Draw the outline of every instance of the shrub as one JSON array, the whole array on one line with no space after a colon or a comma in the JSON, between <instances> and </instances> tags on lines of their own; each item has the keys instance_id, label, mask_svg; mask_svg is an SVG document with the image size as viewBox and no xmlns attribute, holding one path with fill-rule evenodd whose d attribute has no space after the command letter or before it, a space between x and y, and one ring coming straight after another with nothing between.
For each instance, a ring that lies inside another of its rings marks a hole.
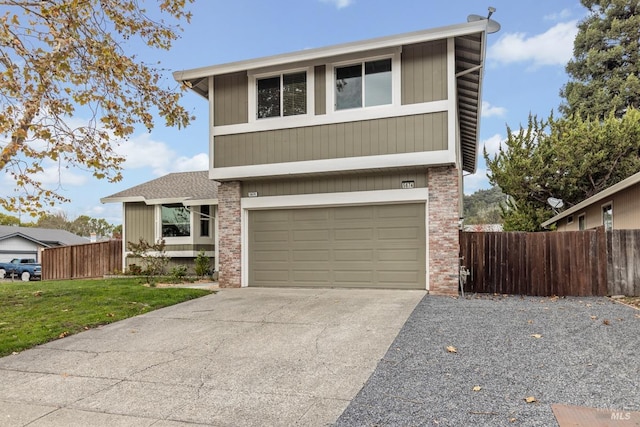
<instances>
[{"instance_id":1,"label":"shrub","mask_svg":"<svg viewBox=\"0 0 640 427\"><path fill-rule=\"evenodd\" d=\"M210 258L206 256L204 250L201 250L198 254L195 260L195 271L197 276L202 277L210 273L211 265Z\"/></svg>"}]
</instances>

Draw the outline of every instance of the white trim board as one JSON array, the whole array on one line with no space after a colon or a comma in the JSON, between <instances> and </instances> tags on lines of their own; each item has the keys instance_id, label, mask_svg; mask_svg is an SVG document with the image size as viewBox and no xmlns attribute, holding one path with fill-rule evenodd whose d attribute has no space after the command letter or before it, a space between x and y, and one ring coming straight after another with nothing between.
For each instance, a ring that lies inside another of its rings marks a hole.
<instances>
[{"instance_id":1,"label":"white trim board","mask_svg":"<svg viewBox=\"0 0 640 427\"><path fill-rule=\"evenodd\" d=\"M382 204L425 203L425 243L426 269L425 273L426 281L426 290L429 291L429 234L428 219L429 215L428 196L428 188L416 188L412 189L403 189L367 191L313 194L241 198L241 287L248 287L248 267L249 261L248 256L249 214L251 210L279 209L293 209L329 207Z\"/></svg>"}]
</instances>

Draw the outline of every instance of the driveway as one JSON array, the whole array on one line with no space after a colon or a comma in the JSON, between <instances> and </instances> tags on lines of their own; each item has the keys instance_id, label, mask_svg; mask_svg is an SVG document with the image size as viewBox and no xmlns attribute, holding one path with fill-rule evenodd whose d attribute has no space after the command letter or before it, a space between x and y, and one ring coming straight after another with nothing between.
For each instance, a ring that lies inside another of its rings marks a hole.
<instances>
[{"instance_id":1,"label":"driveway","mask_svg":"<svg viewBox=\"0 0 640 427\"><path fill-rule=\"evenodd\" d=\"M542 298L492 296L473 296L463 299L427 296L419 303L371 377L337 422L336 426L557 426L555 409L569 415L561 426L604 426L617 427L640 426L640 311L604 298Z\"/></svg>"},{"instance_id":2,"label":"driveway","mask_svg":"<svg viewBox=\"0 0 640 427\"><path fill-rule=\"evenodd\" d=\"M372 373L405 322L425 293L420 291L268 289L250 288L222 290L218 293L58 340L0 360L0 426L183 426L189 423L222 426L322 426L335 422Z\"/></svg>"}]
</instances>

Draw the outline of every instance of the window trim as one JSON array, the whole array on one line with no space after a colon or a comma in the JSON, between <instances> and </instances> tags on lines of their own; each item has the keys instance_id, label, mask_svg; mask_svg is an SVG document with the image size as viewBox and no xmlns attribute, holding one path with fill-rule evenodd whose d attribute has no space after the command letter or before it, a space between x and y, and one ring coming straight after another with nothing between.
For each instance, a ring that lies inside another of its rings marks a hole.
<instances>
[{"instance_id":1,"label":"window trim","mask_svg":"<svg viewBox=\"0 0 640 427\"><path fill-rule=\"evenodd\" d=\"M601 216L601 223L603 227L604 225L605 231L608 231L615 229L614 228L614 218L613 205L613 201L611 200L607 202L602 204L601 205L601 210L600 208ZM611 229L609 230L606 227L606 225L604 219L604 210L606 207L610 207L611 213Z\"/></svg>"},{"instance_id":2,"label":"window trim","mask_svg":"<svg viewBox=\"0 0 640 427\"><path fill-rule=\"evenodd\" d=\"M586 230L586 214L584 213L582 213L578 215L578 230L581 231ZM580 227L580 223L582 219L582 223L583 227L581 229Z\"/></svg>"},{"instance_id":3,"label":"window trim","mask_svg":"<svg viewBox=\"0 0 640 427\"><path fill-rule=\"evenodd\" d=\"M371 56L354 56L347 59L326 64L325 72L326 90L326 115L335 115L361 114L360 111L370 111L376 109L394 108L401 105L401 54L402 48L398 47L387 52ZM336 79L336 68L376 61L383 59L391 59L391 103L387 104L371 106L365 106L340 110L336 109L335 81Z\"/></svg>"},{"instance_id":4,"label":"window trim","mask_svg":"<svg viewBox=\"0 0 640 427\"><path fill-rule=\"evenodd\" d=\"M156 237L156 241L164 240L166 245L183 244L190 244L193 242L194 234L194 215L191 209L183 204L173 202L175 203L162 203L155 206L156 222L155 233ZM163 237L162 230L162 205L180 205L185 208L189 213L190 236L167 237Z\"/></svg>"},{"instance_id":5,"label":"window trim","mask_svg":"<svg viewBox=\"0 0 640 427\"><path fill-rule=\"evenodd\" d=\"M206 204L198 206L199 233L199 238L212 238L212 229L211 225L213 216L211 212L211 205ZM204 229L202 226L205 221L207 225L206 230L206 235L202 234ZM202 211L205 206L210 211L206 214Z\"/></svg>"},{"instance_id":6,"label":"window trim","mask_svg":"<svg viewBox=\"0 0 640 427\"><path fill-rule=\"evenodd\" d=\"M248 111L249 115L248 119L249 123L263 122L274 120L297 120L315 115L315 91L314 66L308 66L268 72L248 72ZM282 85L282 76L286 74L296 74L294 73L306 72L306 77L307 95L306 99L307 103L306 114L300 114L296 115L284 116L282 109L280 117L257 118L258 109L257 101L258 95L257 86L258 80L268 78L279 77Z\"/></svg>"}]
</instances>

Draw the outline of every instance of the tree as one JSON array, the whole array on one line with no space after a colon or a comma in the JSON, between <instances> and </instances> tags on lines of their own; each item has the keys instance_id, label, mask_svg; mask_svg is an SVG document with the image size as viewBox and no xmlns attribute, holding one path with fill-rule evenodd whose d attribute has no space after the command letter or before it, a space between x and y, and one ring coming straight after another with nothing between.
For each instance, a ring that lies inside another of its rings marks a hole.
<instances>
[{"instance_id":1,"label":"tree","mask_svg":"<svg viewBox=\"0 0 640 427\"><path fill-rule=\"evenodd\" d=\"M0 0L2 11L0 17L0 137L0 169L12 175L21 194L0 199L0 206L9 211L21 209L35 215L42 212L44 206L67 200L54 189L45 187L38 177L46 159L60 163L62 167L81 167L90 170L97 179L121 180L121 165L124 160L114 149L118 142L130 136L139 124L150 130L154 127L154 113L163 118L168 126L186 126L192 117L178 103L181 93L177 88L163 87L163 72L126 52L125 48L134 40L139 40L152 49L169 49L176 38L180 22L189 20L191 15L184 10L187 0L160 0L146 4L157 5L156 20L135 0L34 1L28 0ZM174 25L165 21L164 17L174 20ZM81 117L86 117L86 123L78 123Z\"/></svg>"},{"instance_id":2,"label":"tree","mask_svg":"<svg viewBox=\"0 0 640 427\"><path fill-rule=\"evenodd\" d=\"M544 121L530 115L527 128L521 127L516 133L507 128L508 138L495 156L491 158L485 150L484 154L489 171L488 176L491 183L498 186L511 198L502 213L505 230L540 231L540 224L555 215L547 201L549 197L559 198L563 200L565 207L570 207L622 180L640 170L640 111L631 108L620 118L616 118L612 111L605 119L582 119L579 115L557 119L552 115Z\"/></svg>"},{"instance_id":3,"label":"tree","mask_svg":"<svg viewBox=\"0 0 640 427\"><path fill-rule=\"evenodd\" d=\"M90 237L93 232L98 237L106 237L111 236L114 226L110 224L104 219L100 218L100 219L90 217L82 214L70 223L68 231L84 237Z\"/></svg>"},{"instance_id":4,"label":"tree","mask_svg":"<svg viewBox=\"0 0 640 427\"><path fill-rule=\"evenodd\" d=\"M464 204L464 210L465 224L498 224L502 223L501 212L501 207L506 201L506 196L498 186L494 186L489 189L481 189L470 195L465 195L463 200Z\"/></svg>"},{"instance_id":5,"label":"tree","mask_svg":"<svg viewBox=\"0 0 640 427\"><path fill-rule=\"evenodd\" d=\"M20 226L20 219L6 214L0 213L0 225Z\"/></svg>"},{"instance_id":6,"label":"tree","mask_svg":"<svg viewBox=\"0 0 640 427\"><path fill-rule=\"evenodd\" d=\"M617 117L622 116L628 107L640 108L640 3L636 0L581 0L582 5L589 9L589 15L578 24L578 33L574 42L574 57L565 68L571 79L562 89L560 93L565 100L559 110L567 116L578 114L585 118L589 117L603 119L612 110Z\"/></svg>"}]
</instances>

